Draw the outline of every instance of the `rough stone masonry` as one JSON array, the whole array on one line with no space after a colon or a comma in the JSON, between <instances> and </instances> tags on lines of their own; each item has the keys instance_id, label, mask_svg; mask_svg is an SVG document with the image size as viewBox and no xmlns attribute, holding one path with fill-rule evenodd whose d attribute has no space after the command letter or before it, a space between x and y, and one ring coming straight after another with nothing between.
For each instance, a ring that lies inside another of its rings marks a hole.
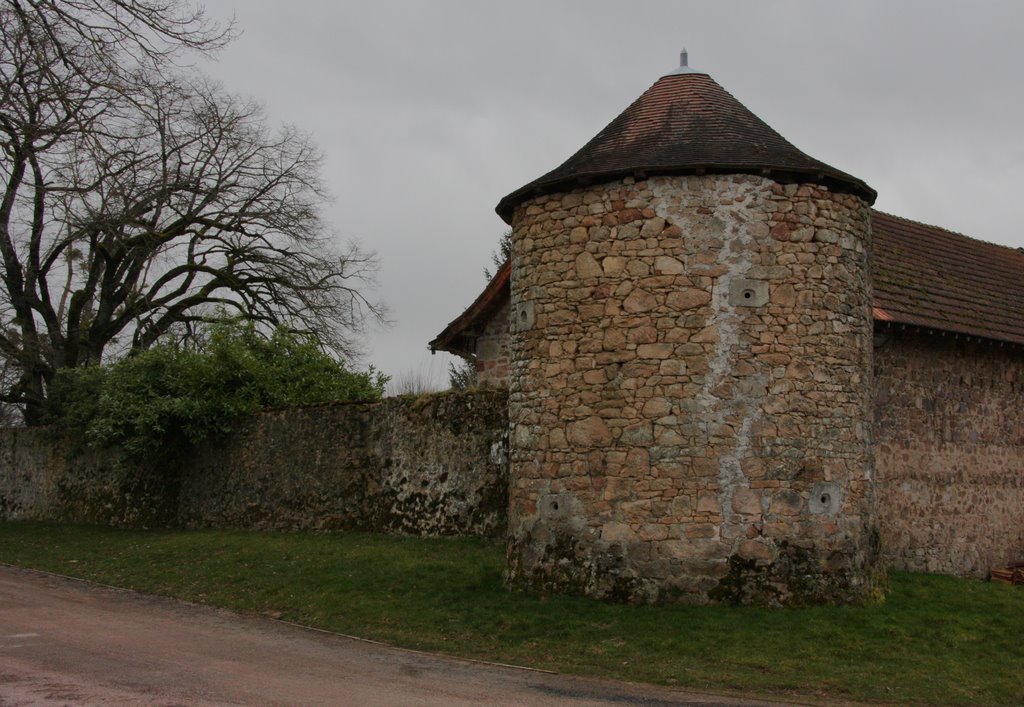
<instances>
[{"instance_id":1,"label":"rough stone masonry","mask_svg":"<svg viewBox=\"0 0 1024 707\"><path fill-rule=\"evenodd\" d=\"M868 286L868 205L862 198L813 184L782 184L761 176L741 174L628 178L523 201L513 215L510 408L511 446L508 579L515 586L633 600L735 601L780 604L864 599L875 593L878 566L873 469L869 436L872 328Z\"/></svg>"},{"instance_id":2,"label":"rough stone masonry","mask_svg":"<svg viewBox=\"0 0 1024 707\"><path fill-rule=\"evenodd\" d=\"M507 401L503 390L386 399L380 402L327 404L266 411L240 423L231 434L214 438L195 448L183 448L174 459L123 460L116 449L94 450L47 428L0 430L0 520L42 520L138 526L169 526L299 530L358 530L425 535L478 535L500 538L505 533L507 497Z\"/></svg>"}]
</instances>

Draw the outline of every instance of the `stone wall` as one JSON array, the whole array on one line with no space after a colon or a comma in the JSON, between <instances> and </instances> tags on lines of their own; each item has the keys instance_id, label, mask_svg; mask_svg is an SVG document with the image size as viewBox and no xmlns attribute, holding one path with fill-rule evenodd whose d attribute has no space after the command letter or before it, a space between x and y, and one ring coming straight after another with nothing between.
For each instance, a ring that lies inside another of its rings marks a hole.
<instances>
[{"instance_id":1,"label":"stone wall","mask_svg":"<svg viewBox=\"0 0 1024 707\"><path fill-rule=\"evenodd\" d=\"M527 200L513 218L510 518L508 579L515 586L627 599L788 603L853 600L873 595L876 568L873 471L869 441L871 334L868 276L868 208L862 200L812 185L781 185L763 177L740 175L633 179Z\"/></svg>"},{"instance_id":2,"label":"stone wall","mask_svg":"<svg viewBox=\"0 0 1024 707\"><path fill-rule=\"evenodd\" d=\"M509 306L507 302L489 318L483 332L476 340L476 355L475 364L478 385L493 386L507 388L509 373L509 342L510 338L508 321L509 313Z\"/></svg>"},{"instance_id":3,"label":"stone wall","mask_svg":"<svg viewBox=\"0 0 1024 707\"><path fill-rule=\"evenodd\" d=\"M506 396L500 391L390 399L378 404L322 406L263 413L221 444L205 446L183 476L178 520L185 525L290 529L310 528L321 529L348 528L427 535L460 534L500 535L504 532L507 499Z\"/></svg>"},{"instance_id":4,"label":"stone wall","mask_svg":"<svg viewBox=\"0 0 1024 707\"><path fill-rule=\"evenodd\" d=\"M883 546L887 558L896 568L961 575L984 576L992 566L1024 558L1024 349L991 342L966 342L951 335L928 334L881 327L875 353L876 460L879 488L879 509Z\"/></svg>"},{"instance_id":5,"label":"stone wall","mask_svg":"<svg viewBox=\"0 0 1024 707\"><path fill-rule=\"evenodd\" d=\"M176 516L178 483L172 468L159 463L143 466L122 463L108 452L94 451L83 447L82 443L58 436L46 428L0 429L0 520L32 519L84 523L149 526L172 524Z\"/></svg>"},{"instance_id":6,"label":"stone wall","mask_svg":"<svg viewBox=\"0 0 1024 707\"><path fill-rule=\"evenodd\" d=\"M265 412L248 421L227 439L211 442L164 463L144 466L118 466L111 454L83 451L41 429L0 431L0 517L139 525L295 529L356 529L426 535L474 534L498 537L505 533L507 497L507 401L504 392L492 391L390 399L379 403L326 405Z\"/></svg>"}]
</instances>

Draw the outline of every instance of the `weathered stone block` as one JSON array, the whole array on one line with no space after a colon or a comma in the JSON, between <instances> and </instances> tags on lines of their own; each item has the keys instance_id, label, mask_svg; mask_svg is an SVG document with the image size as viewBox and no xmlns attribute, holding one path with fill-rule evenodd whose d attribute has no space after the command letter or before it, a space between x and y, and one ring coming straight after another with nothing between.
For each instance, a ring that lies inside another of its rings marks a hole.
<instances>
[{"instance_id":1,"label":"weathered stone block","mask_svg":"<svg viewBox=\"0 0 1024 707\"><path fill-rule=\"evenodd\" d=\"M701 493L698 497L698 501L696 511L699 513L712 513L717 514L721 512L721 505L717 493Z\"/></svg>"},{"instance_id":2,"label":"weathered stone block","mask_svg":"<svg viewBox=\"0 0 1024 707\"><path fill-rule=\"evenodd\" d=\"M619 275L625 270L627 259L619 256L609 256L602 259L602 269L605 276L615 276Z\"/></svg>"},{"instance_id":3,"label":"weathered stone block","mask_svg":"<svg viewBox=\"0 0 1024 707\"><path fill-rule=\"evenodd\" d=\"M674 348L673 344L661 343L655 343L651 344L642 344L637 346L637 356L643 359L667 359L672 355Z\"/></svg>"},{"instance_id":4,"label":"weathered stone block","mask_svg":"<svg viewBox=\"0 0 1024 707\"><path fill-rule=\"evenodd\" d=\"M735 512L748 515L755 515L759 516L762 512L762 495L757 491L747 488L738 488L733 491L732 502L732 507Z\"/></svg>"},{"instance_id":5,"label":"weathered stone block","mask_svg":"<svg viewBox=\"0 0 1024 707\"><path fill-rule=\"evenodd\" d=\"M597 416L592 416L588 418L570 423L567 428L567 438L570 443L583 447L603 446L609 444L612 440L611 432L604 420Z\"/></svg>"},{"instance_id":6,"label":"weathered stone block","mask_svg":"<svg viewBox=\"0 0 1024 707\"><path fill-rule=\"evenodd\" d=\"M654 269L656 273L664 275L678 275L684 272L684 264L674 257L666 256L657 256L655 259Z\"/></svg>"},{"instance_id":7,"label":"weathered stone block","mask_svg":"<svg viewBox=\"0 0 1024 707\"><path fill-rule=\"evenodd\" d=\"M637 422L623 429L619 440L620 444L642 446L653 444L653 425L649 422Z\"/></svg>"},{"instance_id":8,"label":"weathered stone block","mask_svg":"<svg viewBox=\"0 0 1024 707\"><path fill-rule=\"evenodd\" d=\"M708 304L711 300L711 294L703 290L692 288L673 292L668 294L666 301L667 306L672 309L683 311L697 308Z\"/></svg>"},{"instance_id":9,"label":"weathered stone block","mask_svg":"<svg viewBox=\"0 0 1024 707\"><path fill-rule=\"evenodd\" d=\"M651 294L638 288L636 288L628 295L623 303L623 307L627 312L634 313L641 313L649 311L653 309L657 306L657 299Z\"/></svg>"},{"instance_id":10,"label":"weathered stone block","mask_svg":"<svg viewBox=\"0 0 1024 707\"><path fill-rule=\"evenodd\" d=\"M794 491L785 489L777 492L771 497L770 506L770 513L783 516L796 516L800 514L803 509L805 504L804 500L800 494Z\"/></svg>"},{"instance_id":11,"label":"weathered stone block","mask_svg":"<svg viewBox=\"0 0 1024 707\"><path fill-rule=\"evenodd\" d=\"M597 261L589 252L583 252L576 257L575 262L575 267L576 273L579 278L590 278L597 277L603 274L602 266Z\"/></svg>"}]
</instances>

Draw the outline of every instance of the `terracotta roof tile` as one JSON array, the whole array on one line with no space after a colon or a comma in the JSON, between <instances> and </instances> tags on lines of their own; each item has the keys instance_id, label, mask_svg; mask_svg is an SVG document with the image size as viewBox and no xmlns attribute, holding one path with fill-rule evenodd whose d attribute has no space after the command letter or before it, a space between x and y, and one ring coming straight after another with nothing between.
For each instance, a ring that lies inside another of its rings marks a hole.
<instances>
[{"instance_id":1,"label":"terracotta roof tile","mask_svg":"<svg viewBox=\"0 0 1024 707\"><path fill-rule=\"evenodd\" d=\"M874 306L876 319L903 323L1004 341L1024 344L1024 251L980 241L939 227L923 224L874 210L872 218L874 236L873 257Z\"/></svg>"},{"instance_id":2,"label":"terracotta roof tile","mask_svg":"<svg viewBox=\"0 0 1024 707\"><path fill-rule=\"evenodd\" d=\"M803 153L750 111L705 73L665 75L580 150L555 169L503 198L495 210L508 222L517 204L536 195L574 188L582 184L609 180L630 175L713 172L720 173L768 173L775 181L822 181L835 190L857 193L872 204L877 194L862 181Z\"/></svg>"}]
</instances>

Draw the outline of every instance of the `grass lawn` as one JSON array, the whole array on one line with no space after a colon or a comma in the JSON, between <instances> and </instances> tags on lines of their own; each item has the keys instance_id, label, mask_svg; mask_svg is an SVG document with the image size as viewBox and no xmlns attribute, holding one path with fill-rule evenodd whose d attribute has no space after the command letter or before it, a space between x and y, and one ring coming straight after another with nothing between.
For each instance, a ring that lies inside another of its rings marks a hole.
<instances>
[{"instance_id":1,"label":"grass lawn","mask_svg":"<svg viewBox=\"0 0 1024 707\"><path fill-rule=\"evenodd\" d=\"M509 593L502 587L503 548L475 539L419 539L367 534L285 534L230 531L143 531L30 523L0 523L0 562L45 570L240 611L258 613L406 647L573 673L715 691L740 691L784 698L813 697L899 703L1024 704L1024 589L922 574L893 574L888 601L877 606L772 610L750 608L612 605L586 599Z\"/></svg>"}]
</instances>

